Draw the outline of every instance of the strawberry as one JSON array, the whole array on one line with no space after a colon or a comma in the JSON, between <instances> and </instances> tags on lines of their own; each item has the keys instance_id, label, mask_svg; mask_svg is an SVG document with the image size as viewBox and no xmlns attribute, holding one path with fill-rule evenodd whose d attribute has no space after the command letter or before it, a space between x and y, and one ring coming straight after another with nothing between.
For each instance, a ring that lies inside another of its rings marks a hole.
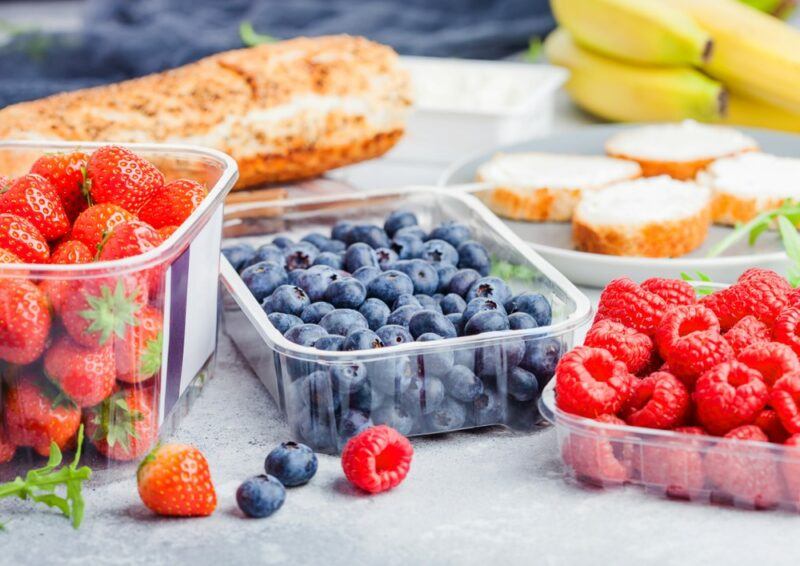
<instances>
[{"instance_id":1,"label":"strawberry","mask_svg":"<svg viewBox=\"0 0 800 566\"><path fill-rule=\"evenodd\" d=\"M114 204L97 204L83 211L76 219L71 232L71 239L78 240L85 244L93 255L97 255L99 246L107 234L117 225L127 221L136 219L136 216L124 209Z\"/></svg>"},{"instance_id":2,"label":"strawberry","mask_svg":"<svg viewBox=\"0 0 800 566\"><path fill-rule=\"evenodd\" d=\"M22 260L14 254L4 249L0 248L0 264L23 264ZM28 275L29 271L26 269L14 269L13 271L19 274L24 277Z\"/></svg>"},{"instance_id":3,"label":"strawberry","mask_svg":"<svg viewBox=\"0 0 800 566\"><path fill-rule=\"evenodd\" d=\"M62 336L48 350L44 358L44 368L46 376L59 387L64 394L80 407L90 407L99 403L111 395L115 384L115 374L113 348L111 344L95 349L86 348L76 343L67 336Z\"/></svg>"},{"instance_id":4,"label":"strawberry","mask_svg":"<svg viewBox=\"0 0 800 566\"><path fill-rule=\"evenodd\" d=\"M48 180L59 196L71 224L79 214L88 207L88 200L84 191L85 174L88 158L86 154L79 152L71 153L54 153L42 155L32 166L30 172L36 174Z\"/></svg>"},{"instance_id":5,"label":"strawberry","mask_svg":"<svg viewBox=\"0 0 800 566\"><path fill-rule=\"evenodd\" d=\"M26 279L0 279L0 359L17 364L27 364L37 359L43 352L51 325L51 316L45 294L34 284Z\"/></svg>"},{"instance_id":6,"label":"strawberry","mask_svg":"<svg viewBox=\"0 0 800 566\"><path fill-rule=\"evenodd\" d=\"M8 189L0 195L0 212L14 214L26 219L37 228L46 239L51 241L59 238L69 231L70 223L57 192L45 178L35 174L27 174L13 181Z\"/></svg>"},{"instance_id":7,"label":"strawberry","mask_svg":"<svg viewBox=\"0 0 800 566\"><path fill-rule=\"evenodd\" d=\"M157 247L162 242L162 238L154 228L145 222L135 220L131 220L115 226L101 244L98 259L104 261L124 258L139 255Z\"/></svg>"},{"instance_id":8,"label":"strawberry","mask_svg":"<svg viewBox=\"0 0 800 566\"><path fill-rule=\"evenodd\" d=\"M120 381L131 383L137 383L148 379L157 373L161 365L163 334L163 321L161 313L153 307L145 306L137 316L137 325L127 327L123 337L115 342L115 354L117 377Z\"/></svg>"},{"instance_id":9,"label":"strawberry","mask_svg":"<svg viewBox=\"0 0 800 566\"><path fill-rule=\"evenodd\" d=\"M25 375L9 383L4 396L4 422L9 440L17 446L30 446L39 454L45 456L49 455L51 442L55 442L60 449L68 448L73 443L80 424L80 411L72 402L57 403L53 392L31 375Z\"/></svg>"},{"instance_id":10,"label":"strawberry","mask_svg":"<svg viewBox=\"0 0 800 566\"><path fill-rule=\"evenodd\" d=\"M151 449L157 438L157 415L155 409L155 395L153 387L144 389L122 389L86 413L87 436L99 452L111 459L123 461L135 460L143 456Z\"/></svg>"},{"instance_id":11,"label":"strawberry","mask_svg":"<svg viewBox=\"0 0 800 566\"><path fill-rule=\"evenodd\" d=\"M137 214L142 207L164 184L164 176L153 164L128 149L118 146L106 146L98 149L90 157L87 167L88 190L94 202L115 204Z\"/></svg>"},{"instance_id":12,"label":"strawberry","mask_svg":"<svg viewBox=\"0 0 800 566\"><path fill-rule=\"evenodd\" d=\"M1 174L0 175L0 191L4 190L9 186L11 182L10 178Z\"/></svg>"},{"instance_id":13,"label":"strawberry","mask_svg":"<svg viewBox=\"0 0 800 566\"><path fill-rule=\"evenodd\" d=\"M160 190L156 191L139 212L140 218L157 229L171 225L180 226L200 204L207 194L206 188L201 184L195 181L186 179L179 179L163 186Z\"/></svg>"},{"instance_id":14,"label":"strawberry","mask_svg":"<svg viewBox=\"0 0 800 566\"><path fill-rule=\"evenodd\" d=\"M210 516L216 507L217 499L206 459L198 449L188 445L172 444L157 447L142 461L137 472L138 491L143 502L148 508L159 515L176 516Z\"/></svg>"},{"instance_id":15,"label":"strawberry","mask_svg":"<svg viewBox=\"0 0 800 566\"><path fill-rule=\"evenodd\" d=\"M16 446L8 437L5 431L5 428L2 422L0 422L0 464L9 462L13 457L16 451ZM0 183L3 181L0 178Z\"/></svg>"},{"instance_id":16,"label":"strawberry","mask_svg":"<svg viewBox=\"0 0 800 566\"><path fill-rule=\"evenodd\" d=\"M57 245L51 254L50 259L50 263L55 264L83 264L93 262L94 256L90 250L83 242L76 240L65 240Z\"/></svg>"},{"instance_id":17,"label":"strawberry","mask_svg":"<svg viewBox=\"0 0 800 566\"><path fill-rule=\"evenodd\" d=\"M176 231L177 231L180 226L172 225L162 227L157 230L163 241L165 241Z\"/></svg>"},{"instance_id":18,"label":"strawberry","mask_svg":"<svg viewBox=\"0 0 800 566\"><path fill-rule=\"evenodd\" d=\"M46 263L50 254L47 241L35 226L25 219L13 214L0 213L0 247L12 253L26 263Z\"/></svg>"}]
</instances>

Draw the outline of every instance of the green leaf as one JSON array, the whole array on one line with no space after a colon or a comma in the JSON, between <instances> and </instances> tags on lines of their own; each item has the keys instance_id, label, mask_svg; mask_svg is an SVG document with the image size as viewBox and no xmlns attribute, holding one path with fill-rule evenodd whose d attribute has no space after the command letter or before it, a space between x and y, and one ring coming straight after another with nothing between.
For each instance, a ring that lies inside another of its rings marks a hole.
<instances>
[{"instance_id":1,"label":"green leaf","mask_svg":"<svg viewBox=\"0 0 800 566\"><path fill-rule=\"evenodd\" d=\"M245 21L240 24L239 31L240 38L243 44L247 47L251 47L270 43L274 43L278 41L275 37L269 35L256 33L250 21Z\"/></svg>"},{"instance_id":2,"label":"green leaf","mask_svg":"<svg viewBox=\"0 0 800 566\"><path fill-rule=\"evenodd\" d=\"M683 280L691 283L708 282L712 281L709 276L697 270L695 277L686 272L681 272L680 275ZM707 295L712 294L714 290L713 288L701 285L695 285L695 291L700 295Z\"/></svg>"},{"instance_id":3,"label":"green leaf","mask_svg":"<svg viewBox=\"0 0 800 566\"><path fill-rule=\"evenodd\" d=\"M543 51L543 42L540 37L534 36L529 39L529 44L528 48L523 57L525 61L531 62L535 62L539 61Z\"/></svg>"}]
</instances>

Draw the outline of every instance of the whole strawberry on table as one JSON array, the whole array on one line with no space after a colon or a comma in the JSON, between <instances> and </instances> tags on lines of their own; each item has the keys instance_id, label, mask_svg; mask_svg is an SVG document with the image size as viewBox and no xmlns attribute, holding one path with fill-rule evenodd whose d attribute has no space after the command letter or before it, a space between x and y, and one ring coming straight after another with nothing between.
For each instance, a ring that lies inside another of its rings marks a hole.
<instances>
[{"instance_id":1,"label":"whole strawberry on table","mask_svg":"<svg viewBox=\"0 0 800 566\"><path fill-rule=\"evenodd\" d=\"M163 330L163 292L165 265L119 274L110 269L108 274L80 277L64 271L47 271L46 264L74 265L117 260L142 254L158 247L191 215L208 193L205 186L193 180L179 179L169 182L156 166L127 148L106 145L89 154L81 152L44 154L33 164L28 173L13 179L0 174L0 264L0 312L0 359L2 363L0 430L0 463L11 460L18 448L29 448L47 457L52 443L60 449L73 449L81 422L85 424L87 437L99 453L113 460L138 460L150 450L157 436L158 389L156 385L162 354Z\"/></svg>"},{"instance_id":2,"label":"whole strawberry on table","mask_svg":"<svg viewBox=\"0 0 800 566\"><path fill-rule=\"evenodd\" d=\"M568 434L561 446L564 460L578 478L603 485L630 482L665 488L667 495L692 498L704 494L752 507L767 508L782 504L800 509L800 429L800 292L774 271L749 268L732 286L712 292L680 280L650 279L638 284L624 277L611 282L602 292L595 321L583 344L565 355L557 366L555 388L557 408L568 413L616 426L596 427L597 433ZM637 441L625 432L627 426L669 430L686 436Z\"/></svg>"}]
</instances>

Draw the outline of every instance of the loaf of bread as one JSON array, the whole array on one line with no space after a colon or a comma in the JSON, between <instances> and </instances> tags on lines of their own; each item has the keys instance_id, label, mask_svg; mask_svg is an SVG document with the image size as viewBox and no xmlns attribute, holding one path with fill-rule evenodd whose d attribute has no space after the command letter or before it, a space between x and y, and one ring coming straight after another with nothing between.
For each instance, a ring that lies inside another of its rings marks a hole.
<instances>
[{"instance_id":1,"label":"loaf of bread","mask_svg":"<svg viewBox=\"0 0 800 566\"><path fill-rule=\"evenodd\" d=\"M111 85L60 94L40 100L13 105L0 110L0 139L189 143L222 150L237 160L241 173L237 188L307 178L340 166L379 156L391 148L404 133L404 121L411 102L409 75L400 68L398 55L390 48L361 38L341 35L315 38L300 38L267 45L221 53L175 69Z\"/></svg>"}]
</instances>

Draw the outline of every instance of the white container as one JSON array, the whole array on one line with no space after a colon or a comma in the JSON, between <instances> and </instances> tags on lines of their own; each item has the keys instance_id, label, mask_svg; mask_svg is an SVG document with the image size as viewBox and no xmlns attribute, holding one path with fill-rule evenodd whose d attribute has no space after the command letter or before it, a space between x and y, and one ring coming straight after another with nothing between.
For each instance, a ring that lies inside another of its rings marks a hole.
<instances>
[{"instance_id":1,"label":"white container","mask_svg":"<svg viewBox=\"0 0 800 566\"><path fill-rule=\"evenodd\" d=\"M567 70L553 66L506 62L416 57L402 57L402 64L411 74L415 95L414 108L408 120L406 136L389 155L390 159L443 163L448 163L467 154L547 134L552 122L555 93L568 77Z\"/></svg>"}]
</instances>

